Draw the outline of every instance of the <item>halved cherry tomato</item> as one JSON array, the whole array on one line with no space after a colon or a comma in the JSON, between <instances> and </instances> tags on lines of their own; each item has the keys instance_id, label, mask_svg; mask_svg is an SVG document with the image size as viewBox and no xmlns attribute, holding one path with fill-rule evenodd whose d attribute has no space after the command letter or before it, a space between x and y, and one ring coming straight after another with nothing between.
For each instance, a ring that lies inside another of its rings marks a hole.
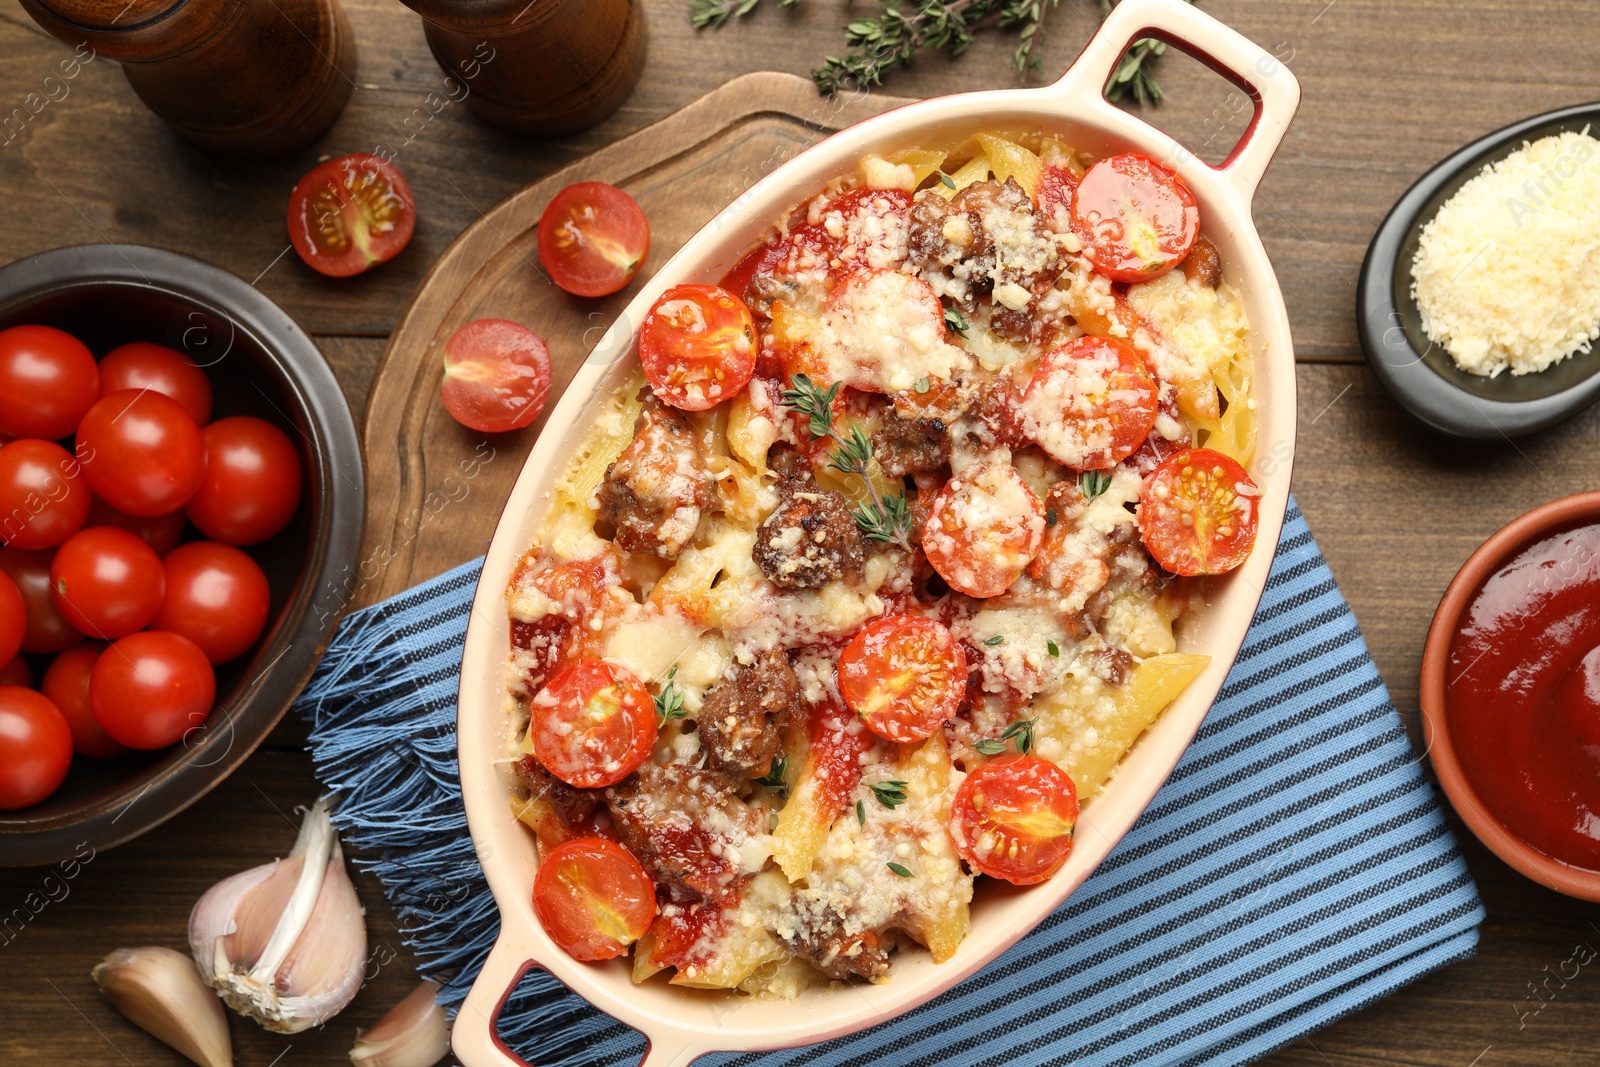
<instances>
[{"instance_id":1,"label":"halved cherry tomato","mask_svg":"<svg viewBox=\"0 0 1600 1067\"><path fill-rule=\"evenodd\" d=\"M15 582L7 575L0 571L0 664L7 664L19 654L26 631L27 621L25 602Z\"/></svg>"},{"instance_id":2,"label":"halved cherry tomato","mask_svg":"<svg viewBox=\"0 0 1600 1067\"><path fill-rule=\"evenodd\" d=\"M1064 232L1071 224L1071 204L1073 193L1078 184L1078 179L1071 171L1063 167L1047 164L1043 169L1036 192L1036 213L1054 232Z\"/></svg>"},{"instance_id":3,"label":"halved cherry tomato","mask_svg":"<svg viewBox=\"0 0 1600 1067\"><path fill-rule=\"evenodd\" d=\"M1103 337L1083 336L1049 352L1040 361L1025 390L1019 408L1023 432L1056 460L1079 471L1110 468L1136 451L1149 435L1159 408L1157 385L1138 352L1120 341Z\"/></svg>"},{"instance_id":4,"label":"halved cherry tomato","mask_svg":"<svg viewBox=\"0 0 1600 1067\"><path fill-rule=\"evenodd\" d=\"M0 331L0 433L13 438L59 439L71 435L86 411L100 395L99 372L91 353L81 341L59 329L40 325L21 325Z\"/></svg>"},{"instance_id":5,"label":"halved cherry tomato","mask_svg":"<svg viewBox=\"0 0 1600 1067\"><path fill-rule=\"evenodd\" d=\"M249 556L235 547L207 541L197 541L177 547L161 561L165 577L165 592L160 611L149 624L152 629L179 633L197 643L213 665L228 662L245 653L259 638L267 621L270 604L270 586L260 566Z\"/></svg>"},{"instance_id":6,"label":"halved cherry tomato","mask_svg":"<svg viewBox=\"0 0 1600 1067\"><path fill-rule=\"evenodd\" d=\"M752 314L742 301L727 290L714 286L687 283L667 290L646 315L640 332L639 349L644 371L655 394L667 404L685 411L707 410L744 389L754 371L757 343Z\"/></svg>"},{"instance_id":7,"label":"halved cherry tomato","mask_svg":"<svg viewBox=\"0 0 1600 1067\"><path fill-rule=\"evenodd\" d=\"M415 203L407 181L393 164L371 154L357 153L324 162L303 176L291 192L288 210L288 227L292 245L305 264L327 276L348 277L365 271L398 255L412 238L416 219Z\"/></svg>"},{"instance_id":8,"label":"halved cherry tomato","mask_svg":"<svg viewBox=\"0 0 1600 1067\"><path fill-rule=\"evenodd\" d=\"M15 686L0 687L0 810L15 810L32 806L47 798L59 787L69 770L72 754L72 737L66 720L50 700L38 692Z\"/></svg>"},{"instance_id":9,"label":"halved cherry tomato","mask_svg":"<svg viewBox=\"0 0 1600 1067\"><path fill-rule=\"evenodd\" d=\"M74 750L77 754L95 759L108 759L127 753L127 748L109 737L92 713L89 697L90 680L93 668L106 646L101 642L85 641L57 655L46 670L39 690L54 703L66 719L72 736Z\"/></svg>"},{"instance_id":10,"label":"halved cherry tomato","mask_svg":"<svg viewBox=\"0 0 1600 1067\"><path fill-rule=\"evenodd\" d=\"M93 497L84 526L112 526L126 530L140 537L160 556L164 556L175 548L182 540L187 524L186 516L182 510L151 517L135 517L117 510L97 497Z\"/></svg>"},{"instance_id":11,"label":"halved cherry tomato","mask_svg":"<svg viewBox=\"0 0 1600 1067\"><path fill-rule=\"evenodd\" d=\"M673 967L681 970L690 967L706 967L716 956L725 932L729 906L723 901L695 901L691 903L671 903L657 916L649 928L653 941L648 961L652 966L660 968Z\"/></svg>"},{"instance_id":12,"label":"halved cherry tomato","mask_svg":"<svg viewBox=\"0 0 1600 1067\"><path fill-rule=\"evenodd\" d=\"M969 466L945 483L934 501L923 531L922 544L929 562L950 587L971 596L983 598L998 596L1007 590L1039 550L1045 531L1045 510L1021 476L1009 463L980 463Z\"/></svg>"},{"instance_id":13,"label":"halved cherry tomato","mask_svg":"<svg viewBox=\"0 0 1600 1067\"><path fill-rule=\"evenodd\" d=\"M1052 761L1030 755L1010 755L994 758L966 776L955 792L948 829L959 853L976 871L1019 885L1035 884L1053 875L1070 853L1079 807L1073 780Z\"/></svg>"},{"instance_id":14,"label":"halved cherry tomato","mask_svg":"<svg viewBox=\"0 0 1600 1067\"><path fill-rule=\"evenodd\" d=\"M536 334L517 323L501 319L480 319L462 326L447 341L443 354L444 373L441 383L441 399L448 413L463 426L484 433L499 433L519 429L536 420L543 411L551 382L551 363L546 345Z\"/></svg>"},{"instance_id":15,"label":"halved cherry tomato","mask_svg":"<svg viewBox=\"0 0 1600 1067\"><path fill-rule=\"evenodd\" d=\"M1240 566L1249 555L1257 538L1259 489L1239 463L1220 452L1201 448L1177 452L1159 465L1141 488L1138 518L1141 537L1152 557L1165 569L1179 575L1223 574Z\"/></svg>"},{"instance_id":16,"label":"halved cherry tomato","mask_svg":"<svg viewBox=\"0 0 1600 1067\"><path fill-rule=\"evenodd\" d=\"M1123 154L1100 160L1089 168L1072 195L1073 227L1084 243L1084 254L1097 272L1116 281L1131 283L1155 279L1180 263L1198 234L1199 211L1193 195L1176 172L1141 154Z\"/></svg>"},{"instance_id":17,"label":"halved cherry tomato","mask_svg":"<svg viewBox=\"0 0 1600 1067\"><path fill-rule=\"evenodd\" d=\"M48 551L27 551L9 547L0 549L0 568L13 580L23 599L27 617L27 625L22 644L23 652L45 654L58 652L81 641L84 635L70 624L61 614L55 604L49 570L55 553Z\"/></svg>"},{"instance_id":18,"label":"halved cherry tomato","mask_svg":"<svg viewBox=\"0 0 1600 1067\"><path fill-rule=\"evenodd\" d=\"M182 740L191 730L202 726L212 710L215 696L215 676L211 665L196 644L181 635L156 630L130 634L113 643L96 661L90 676L90 704L94 717L112 740L132 748L145 750L162 748Z\"/></svg>"},{"instance_id":19,"label":"halved cherry tomato","mask_svg":"<svg viewBox=\"0 0 1600 1067\"><path fill-rule=\"evenodd\" d=\"M553 775L575 787L600 788L621 781L647 758L657 738L657 718L653 698L643 684L624 668L592 658L580 658L566 664L532 700L530 732L535 755Z\"/></svg>"},{"instance_id":20,"label":"halved cherry tomato","mask_svg":"<svg viewBox=\"0 0 1600 1067\"><path fill-rule=\"evenodd\" d=\"M936 620L911 615L875 620L856 634L840 653L836 672L842 697L874 733L890 741L905 743L927 738L956 713L967 684L966 656L947 628Z\"/></svg>"},{"instance_id":21,"label":"halved cherry tomato","mask_svg":"<svg viewBox=\"0 0 1600 1067\"><path fill-rule=\"evenodd\" d=\"M178 402L156 391L124 390L104 396L91 407L77 428L76 453L89 487L115 509L135 517L150 517L168 514L184 506L200 487L206 466L206 446L199 427Z\"/></svg>"},{"instance_id":22,"label":"halved cherry tomato","mask_svg":"<svg viewBox=\"0 0 1600 1067\"><path fill-rule=\"evenodd\" d=\"M862 775L861 756L872 742L872 736L864 727L862 720L849 709L830 699L811 707L812 722L810 747L807 757L810 772L819 785L816 797L818 819L829 823L844 811L850 799L856 795Z\"/></svg>"},{"instance_id":23,"label":"halved cherry tomato","mask_svg":"<svg viewBox=\"0 0 1600 1067\"><path fill-rule=\"evenodd\" d=\"M538 866L533 889L533 907L547 934L574 959L587 962L616 958L649 929L656 912L655 888L639 861L623 846L601 837L574 839L554 849Z\"/></svg>"},{"instance_id":24,"label":"halved cherry tomato","mask_svg":"<svg viewBox=\"0 0 1600 1067\"><path fill-rule=\"evenodd\" d=\"M101 396L126 389L149 389L167 396L177 402L197 424L203 426L210 418L213 400L211 385L205 372L180 352L163 345L147 342L130 342L113 349L101 359L99 366Z\"/></svg>"},{"instance_id":25,"label":"halved cherry tomato","mask_svg":"<svg viewBox=\"0 0 1600 1067\"><path fill-rule=\"evenodd\" d=\"M250 416L235 416L214 421L204 429L205 464L200 485L185 509L189 519L209 539L236 546L254 545L280 532L294 516L301 502L301 463L297 448L285 433L270 423Z\"/></svg>"},{"instance_id":26,"label":"halved cherry tomato","mask_svg":"<svg viewBox=\"0 0 1600 1067\"><path fill-rule=\"evenodd\" d=\"M0 447L0 541L17 548L30 550L50 548L60 544L83 526L91 505L91 494L77 459L54 442L22 438Z\"/></svg>"},{"instance_id":27,"label":"halved cherry tomato","mask_svg":"<svg viewBox=\"0 0 1600 1067\"><path fill-rule=\"evenodd\" d=\"M577 296L598 297L618 292L636 276L650 248L650 229L645 214L629 194L609 184L590 181L568 186L557 193L545 210L538 225L537 240L540 261L559 287Z\"/></svg>"},{"instance_id":28,"label":"halved cherry tomato","mask_svg":"<svg viewBox=\"0 0 1600 1067\"><path fill-rule=\"evenodd\" d=\"M130 532L112 527L93 527L80 531L61 546L51 564L50 575L56 606L62 615L77 631L111 641L144 628L156 617L161 608L165 586L161 560L146 543Z\"/></svg>"}]
</instances>

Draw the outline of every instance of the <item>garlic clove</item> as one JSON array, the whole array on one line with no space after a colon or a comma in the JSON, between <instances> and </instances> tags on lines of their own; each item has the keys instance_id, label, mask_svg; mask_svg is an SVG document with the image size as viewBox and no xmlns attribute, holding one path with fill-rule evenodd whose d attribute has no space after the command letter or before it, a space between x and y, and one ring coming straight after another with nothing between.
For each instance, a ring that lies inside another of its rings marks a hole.
<instances>
[{"instance_id":1,"label":"garlic clove","mask_svg":"<svg viewBox=\"0 0 1600 1067\"><path fill-rule=\"evenodd\" d=\"M290 857L228 878L203 895L190 916L189 943L202 977L230 1007L275 1032L296 1033L325 1022L348 1004L362 985L367 953L364 913L346 871L325 801L308 810Z\"/></svg>"},{"instance_id":2,"label":"garlic clove","mask_svg":"<svg viewBox=\"0 0 1600 1067\"><path fill-rule=\"evenodd\" d=\"M367 1031L358 1033L358 1039L348 1055L355 1067L431 1067L449 1053L449 1033L445 1012L435 999L440 986L426 979Z\"/></svg>"},{"instance_id":3,"label":"garlic clove","mask_svg":"<svg viewBox=\"0 0 1600 1067\"><path fill-rule=\"evenodd\" d=\"M201 1067L233 1067L230 1037L222 1004L202 979L192 959L164 946L114 950L90 972L102 993L124 1016Z\"/></svg>"}]
</instances>

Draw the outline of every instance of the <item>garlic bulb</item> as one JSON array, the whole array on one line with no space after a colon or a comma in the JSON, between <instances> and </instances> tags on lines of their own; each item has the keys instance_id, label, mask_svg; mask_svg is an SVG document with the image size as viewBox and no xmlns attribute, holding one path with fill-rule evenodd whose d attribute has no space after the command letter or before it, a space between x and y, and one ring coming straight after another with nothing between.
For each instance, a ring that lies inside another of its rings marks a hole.
<instances>
[{"instance_id":1,"label":"garlic bulb","mask_svg":"<svg viewBox=\"0 0 1600 1067\"><path fill-rule=\"evenodd\" d=\"M115 950L92 969L91 976L101 991L124 1016L201 1067L233 1067L230 1036L221 1003L201 979L192 960L178 952L162 946Z\"/></svg>"},{"instance_id":2,"label":"garlic bulb","mask_svg":"<svg viewBox=\"0 0 1600 1067\"><path fill-rule=\"evenodd\" d=\"M431 1067L449 1053L449 1036L446 1015L435 999L440 986L426 979L367 1031L361 1032L349 1055L355 1067Z\"/></svg>"},{"instance_id":3,"label":"garlic bulb","mask_svg":"<svg viewBox=\"0 0 1600 1067\"><path fill-rule=\"evenodd\" d=\"M363 911L344 867L341 851L325 803L320 801L308 811L289 857L240 873L217 884L200 899L190 917L188 940L201 976L229 1006L275 1032L296 1033L325 1022L348 1004L362 985L367 953Z\"/></svg>"}]
</instances>

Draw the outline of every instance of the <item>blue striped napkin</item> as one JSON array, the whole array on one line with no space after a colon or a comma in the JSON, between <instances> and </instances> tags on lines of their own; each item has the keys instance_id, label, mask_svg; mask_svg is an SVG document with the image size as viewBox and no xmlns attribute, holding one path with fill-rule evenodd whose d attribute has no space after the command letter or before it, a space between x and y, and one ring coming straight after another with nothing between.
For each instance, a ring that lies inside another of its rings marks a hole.
<instances>
[{"instance_id":1,"label":"blue striped napkin","mask_svg":"<svg viewBox=\"0 0 1600 1067\"><path fill-rule=\"evenodd\" d=\"M1291 505L1266 592L1238 660L1197 738L1146 814L1095 874L1059 910L988 968L940 998L884 1026L819 1046L755 1055L714 1054L704 1064L910 1065L919 1064L1233 1065L1259 1057L1439 967L1472 955L1484 909L1357 628L1297 507ZM336 821L386 888L424 973L442 977L446 1005L459 1005L493 939L498 919L465 830L454 757L455 677L479 564L476 560L385 603L349 616L298 706L315 724L310 744L322 782L343 797ZM643 1037L583 1003L542 972L533 972L510 1001L500 1023L507 1044L541 1067L637 1064Z\"/></svg>"}]
</instances>

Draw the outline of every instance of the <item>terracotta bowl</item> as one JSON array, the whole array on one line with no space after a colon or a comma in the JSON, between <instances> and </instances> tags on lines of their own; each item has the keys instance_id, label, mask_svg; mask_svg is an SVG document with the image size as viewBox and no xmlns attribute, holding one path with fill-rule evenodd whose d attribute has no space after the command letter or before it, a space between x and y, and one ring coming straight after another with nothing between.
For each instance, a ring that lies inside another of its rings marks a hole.
<instances>
[{"instance_id":1,"label":"terracotta bowl","mask_svg":"<svg viewBox=\"0 0 1600 1067\"><path fill-rule=\"evenodd\" d=\"M252 651L217 670L217 705L205 725L174 747L101 761L78 759L58 792L32 808L0 813L0 866L38 865L117 845L155 827L203 797L250 755L282 717L316 665L348 598L348 580L356 564L364 512L363 470L353 421L335 377L310 337L277 304L232 274L193 258L158 249L131 245L85 245L41 253L0 268L0 329L29 322L51 325L75 334L98 356L124 341L154 341L178 349L206 368L215 396L215 417L253 415L278 425L301 449L303 500L287 529L249 550L268 578L271 595L268 625ZM48 659L32 656L36 682Z\"/></svg>"},{"instance_id":2,"label":"terracotta bowl","mask_svg":"<svg viewBox=\"0 0 1600 1067\"><path fill-rule=\"evenodd\" d=\"M1582 523L1600 521L1600 490L1554 500L1525 514L1498 531L1470 556L1446 591L1430 626L1421 667L1420 697L1427 748L1441 784L1452 805L1473 833L1504 862L1534 881L1563 894L1600 903L1600 873L1567 865L1534 848L1507 829L1477 796L1462 769L1452 743L1445 698L1450 644L1464 611L1483 582L1525 546L1558 529Z\"/></svg>"}]
</instances>

